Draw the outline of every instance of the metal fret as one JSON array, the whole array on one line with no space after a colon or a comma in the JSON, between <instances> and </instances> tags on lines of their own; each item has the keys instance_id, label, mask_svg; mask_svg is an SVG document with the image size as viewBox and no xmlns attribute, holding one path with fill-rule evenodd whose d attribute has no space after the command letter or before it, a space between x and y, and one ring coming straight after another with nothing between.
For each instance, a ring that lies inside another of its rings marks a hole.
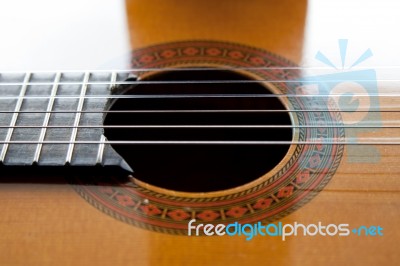
<instances>
[{"instance_id":1,"label":"metal fret","mask_svg":"<svg viewBox=\"0 0 400 266\"><path fill-rule=\"evenodd\" d=\"M86 93L87 88L89 80L90 74L89 72L86 72L84 78L81 89L81 91L77 108L77 112L75 116L74 124L74 128L72 130L70 141L68 148L66 159L65 163L70 164L72 160L72 156L75 145L75 143L77 135L78 128L76 127L79 125L81 116L81 111L82 111Z\"/></svg>"},{"instance_id":2,"label":"metal fret","mask_svg":"<svg viewBox=\"0 0 400 266\"><path fill-rule=\"evenodd\" d=\"M61 74L62 73L58 72L55 77L49 101L47 108L47 112L46 112L41 131L39 138L39 142L43 142L46 134L49 121L53 107L55 99L59 85ZM39 143L36 149L33 161L33 163L38 163L40 156L43 144Z\"/></svg>"},{"instance_id":3,"label":"metal fret","mask_svg":"<svg viewBox=\"0 0 400 266\"><path fill-rule=\"evenodd\" d=\"M12 137L13 132L19 115L19 112L21 109L22 104L25 96L29 81L31 77L31 73L27 72L25 75L24 79L19 96L18 97L16 105L14 111L7 134L5 140L5 142L10 142ZM4 161L8 150L9 144L10 143L5 143L0 154L0 162Z\"/></svg>"},{"instance_id":4,"label":"metal fret","mask_svg":"<svg viewBox=\"0 0 400 266\"><path fill-rule=\"evenodd\" d=\"M99 147L96 161L96 164L102 164L103 160L103 158L105 146L106 139L104 135L101 135Z\"/></svg>"},{"instance_id":5,"label":"metal fret","mask_svg":"<svg viewBox=\"0 0 400 266\"><path fill-rule=\"evenodd\" d=\"M104 135L101 135L99 147L96 162L98 164L102 164L103 160L104 151L105 147L105 143L106 139ZM114 85L116 82L117 78L117 74L116 72L112 72L111 75L111 77L109 89L111 90Z\"/></svg>"}]
</instances>

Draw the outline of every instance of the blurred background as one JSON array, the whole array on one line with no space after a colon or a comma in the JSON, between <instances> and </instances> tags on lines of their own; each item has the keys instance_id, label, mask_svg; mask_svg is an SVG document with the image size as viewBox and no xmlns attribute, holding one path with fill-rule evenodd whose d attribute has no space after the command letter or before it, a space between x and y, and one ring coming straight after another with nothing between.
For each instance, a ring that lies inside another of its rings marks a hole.
<instances>
[{"instance_id":1,"label":"blurred background","mask_svg":"<svg viewBox=\"0 0 400 266\"><path fill-rule=\"evenodd\" d=\"M375 55L362 66L388 66L399 65L400 59L398 29L400 25L400 1L394 0L329 0L289 1L265 0L265 10L251 9L252 3L261 2L257 0L243 1L238 0L198 1L200 7L196 10L188 10L188 1L176 0L165 1L155 0L73 0L63 1L41 0L34 1L24 0L0 0L0 71L11 70L98 69L126 69L129 65L129 53L133 46L142 46L166 39L159 36L170 36L171 31L188 30L195 24L197 29L203 20L215 25L216 29L206 28L195 33L198 39L214 39L236 41L222 35L221 31L244 31L242 36L236 42L255 44L246 40L259 36L266 41L274 30L280 30L281 20L287 22L295 17L303 22L290 26L296 28L294 36L292 30L286 33L297 38L302 35L301 47L288 48L296 51L286 57L304 66L323 66L313 58L319 50L329 57L333 64L341 65L337 42L338 39L349 39L348 58L349 64L369 47ZM178 10L183 16L168 17L169 10ZM229 13L233 13L237 8L242 16L229 17ZM272 50L268 45L260 44L261 48ZM158 38L152 39L153 32L157 32ZM240 24L246 24L252 26L240 28ZM282 38L280 46L287 45Z\"/></svg>"}]
</instances>

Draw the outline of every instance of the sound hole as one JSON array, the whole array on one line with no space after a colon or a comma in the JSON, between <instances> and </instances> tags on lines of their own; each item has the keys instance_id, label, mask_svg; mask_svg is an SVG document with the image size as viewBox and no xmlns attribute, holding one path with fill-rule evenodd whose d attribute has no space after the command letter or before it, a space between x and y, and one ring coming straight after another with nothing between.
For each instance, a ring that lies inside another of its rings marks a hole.
<instances>
[{"instance_id":1,"label":"sound hole","mask_svg":"<svg viewBox=\"0 0 400 266\"><path fill-rule=\"evenodd\" d=\"M165 145L114 145L113 147L133 169L135 178L153 185L178 191L195 192L205 192L222 190L236 187L250 182L265 174L277 165L286 154L290 145L214 145L209 144L195 145L191 144ZM133 110L160 110L164 112L108 113L105 119L105 125L201 125L205 126L226 125L269 125L273 126L292 125L288 112L248 112L243 110L286 110L279 99L275 97L254 98L250 97L194 97L192 98L123 98L115 100L110 109L114 111ZM128 95L169 95L180 94L197 96L202 95L272 94L266 87L259 83L244 83L238 82L249 78L233 71L209 70L200 71L174 71L153 75L149 80L155 81L230 80L235 81L228 83L201 83L149 84L129 85L118 89ZM220 128L207 127L203 128L105 128L105 135L109 140L162 141L168 140L181 141L292 141L292 131L290 127L284 128ZM222 110L213 112L168 112L168 110ZM229 112L224 110L238 110Z\"/></svg>"}]
</instances>

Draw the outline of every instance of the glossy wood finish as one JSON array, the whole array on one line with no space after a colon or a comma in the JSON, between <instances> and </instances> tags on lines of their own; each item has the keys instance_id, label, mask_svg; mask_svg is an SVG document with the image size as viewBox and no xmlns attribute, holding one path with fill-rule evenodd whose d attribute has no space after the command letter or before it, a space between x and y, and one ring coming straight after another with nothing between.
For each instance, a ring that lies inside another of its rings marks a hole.
<instances>
[{"instance_id":1,"label":"glossy wood finish","mask_svg":"<svg viewBox=\"0 0 400 266\"><path fill-rule=\"evenodd\" d=\"M44 178L35 181L5 182L0 185L0 261L2 265L226 265L378 265L397 265L400 259L397 245L400 235L397 225L400 221L399 145L382 145L377 147L382 155L377 163L349 163L348 149L338 171L326 188L312 201L290 215L280 220L283 223L347 223L354 226L367 225L378 225L384 228L384 237L321 237L293 237L284 242L277 238L259 237L247 242L243 237L195 237L177 236L147 231L118 221L97 210L83 199L60 178L58 182L48 184ZM367 66L396 65L400 60L398 53L388 41L399 43L392 33L383 34L387 26L399 26L399 19L392 15L393 2L384 1L369 8L356 1L283 1L199 1L157 0L139 1L133 0L126 3L127 18L130 31L131 47L137 48L162 42L190 39L207 39L237 42L269 50L302 65L318 65L311 60L318 48L330 55L336 54L329 48L336 47L336 41L342 31L350 40L354 36L355 47L365 49L369 47L368 40L378 53ZM398 136L398 129L386 129L372 133L364 133L363 137L377 137L383 139ZM398 113L382 113L383 124L398 123ZM398 106L398 98L380 98L380 106ZM354 21L342 21L339 16L328 16L319 21L320 14L341 14L347 18L352 17ZM394 91L393 86L379 81L380 92ZM374 22L369 21L367 14L376 14ZM373 35L381 36L381 40L375 40ZM386 73L378 68L378 75ZM352 156L363 157L362 152Z\"/></svg>"}]
</instances>

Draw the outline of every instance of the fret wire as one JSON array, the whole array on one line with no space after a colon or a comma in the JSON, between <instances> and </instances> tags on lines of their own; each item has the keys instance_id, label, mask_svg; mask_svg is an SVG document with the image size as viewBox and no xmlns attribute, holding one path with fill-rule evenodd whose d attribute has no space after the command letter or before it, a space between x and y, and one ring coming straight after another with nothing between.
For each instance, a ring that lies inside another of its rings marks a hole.
<instances>
[{"instance_id":1,"label":"fret wire","mask_svg":"<svg viewBox=\"0 0 400 266\"><path fill-rule=\"evenodd\" d=\"M217 141L200 141L196 140L182 141L170 141L166 140L156 141L151 140L135 141L104 141L105 144L118 145L293 145L291 144L300 145L400 145L400 141L361 141L356 142L336 140L337 141L321 141L320 139L317 141ZM75 142L67 141L43 141L39 143L46 144L90 144L99 145L100 141L73 141ZM38 144L38 141L0 141L0 144Z\"/></svg>"},{"instance_id":2,"label":"fret wire","mask_svg":"<svg viewBox=\"0 0 400 266\"><path fill-rule=\"evenodd\" d=\"M4 162L9 147L9 143L6 143L11 141L12 135L14 131L14 128L16 124L19 114L18 112L20 111L28 85L29 81L31 77L31 73L27 72L25 75L20 92L18 99L15 106L15 111L12 117L10 124L5 140L5 142L2 148L0 155L0 162Z\"/></svg>"},{"instance_id":3,"label":"fret wire","mask_svg":"<svg viewBox=\"0 0 400 266\"><path fill-rule=\"evenodd\" d=\"M39 138L39 141L43 141L45 137L47 131L48 125L53 107L55 99L54 97L56 96L58 90L60 78L61 78L61 72L57 72L54 80L54 84L52 88L50 97L45 115L45 116ZM41 153L43 144L39 143L36 149L33 161L33 163L38 163Z\"/></svg>"},{"instance_id":4,"label":"fret wire","mask_svg":"<svg viewBox=\"0 0 400 266\"><path fill-rule=\"evenodd\" d=\"M102 133L100 140L96 162L98 164L102 164L103 160L103 158L105 146L104 141L105 143L106 139L104 135ZM116 72L112 72L111 75L111 77L109 89L111 92L111 90L115 83L117 79L117 74Z\"/></svg>"},{"instance_id":5,"label":"fret wire","mask_svg":"<svg viewBox=\"0 0 400 266\"><path fill-rule=\"evenodd\" d=\"M81 113L76 113L74 123L74 127L72 130L70 141L68 148L66 159L66 164L70 164L72 160L73 151L75 147L75 142L77 134L77 127L79 124L81 116ZM77 109L77 111L82 111L84 102L90 74L89 72L85 72L84 80L82 84L81 91L79 98Z\"/></svg>"},{"instance_id":6,"label":"fret wire","mask_svg":"<svg viewBox=\"0 0 400 266\"><path fill-rule=\"evenodd\" d=\"M97 156L96 160L96 164L101 165L103 161L103 157L104 153L106 139L104 135L102 134L100 138L100 142L99 144Z\"/></svg>"}]
</instances>

